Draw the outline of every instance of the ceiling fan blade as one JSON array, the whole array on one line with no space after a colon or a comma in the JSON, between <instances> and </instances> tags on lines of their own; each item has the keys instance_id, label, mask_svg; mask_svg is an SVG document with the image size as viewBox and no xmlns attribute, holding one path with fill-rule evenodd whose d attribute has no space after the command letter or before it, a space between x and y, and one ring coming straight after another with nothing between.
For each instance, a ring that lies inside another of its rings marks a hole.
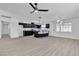
<instances>
[{"instance_id":1,"label":"ceiling fan blade","mask_svg":"<svg viewBox=\"0 0 79 59\"><path fill-rule=\"evenodd\" d=\"M31 8L36 9L33 5L32 3L28 3L33 7Z\"/></svg>"},{"instance_id":2,"label":"ceiling fan blade","mask_svg":"<svg viewBox=\"0 0 79 59\"><path fill-rule=\"evenodd\" d=\"M38 11L47 11L49 10L38 9Z\"/></svg>"},{"instance_id":3,"label":"ceiling fan blade","mask_svg":"<svg viewBox=\"0 0 79 59\"><path fill-rule=\"evenodd\" d=\"M36 9L38 9L37 6L39 4L35 3L34 4Z\"/></svg>"},{"instance_id":4,"label":"ceiling fan blade","mask_svg":"<svg viewBox=\"0 0 79 59\"><path fill-rule=\"evenodd\" d=\"M30 12L31 14L34 13L35 9L34 11Z\"/></svg>"}]
</instances>

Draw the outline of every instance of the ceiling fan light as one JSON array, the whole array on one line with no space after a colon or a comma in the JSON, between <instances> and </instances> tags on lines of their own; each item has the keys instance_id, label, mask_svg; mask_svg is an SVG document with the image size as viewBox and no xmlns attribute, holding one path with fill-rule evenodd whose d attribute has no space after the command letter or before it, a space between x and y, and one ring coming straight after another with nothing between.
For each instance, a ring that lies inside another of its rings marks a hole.
<instances>
[{"instance_id":1,"label":"ceiling fan light","mask_svg":"<svg viewBox=\"0 0 79 59\"><path fill-rule=\"evenodd\" d=\"M57 23L61 22L59 21L61 20L57 20Z\"/></svg>"},{"instance_id":2,"label":"ceiling fan light","mask_svg":"<svg viewBox=\"0 0 79 59\"><path fill-rule=\"evenodd\" d=\"M35 10L35 13L39 12L37 11L39 10Z\"/></svg>"}]
</instances>

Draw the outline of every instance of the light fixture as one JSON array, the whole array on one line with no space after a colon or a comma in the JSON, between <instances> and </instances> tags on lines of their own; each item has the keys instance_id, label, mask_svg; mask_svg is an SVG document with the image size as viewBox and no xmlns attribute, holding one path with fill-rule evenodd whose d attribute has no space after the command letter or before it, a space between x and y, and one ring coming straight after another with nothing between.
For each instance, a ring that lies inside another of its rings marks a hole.
<instances>
[{"instance_id":1,"label":"light fixture","mask_svg":"<svg viewBox=\"0 0 79 59\"><path fill-rule=\"evenodd\" d=\"M37 10L33 11L36 13L39 11Z\"/></svg>"},{"instance_id":2,"label":"light fixture","mask_svg":"<svg viewBox=\"0 0 79 59\"><path fill-rule=\"evenodd\" d=\"M64 22L62 21L58 24L62 24Z\"/></svg>"},{"instance_id":3,"label":"light fixture","mask_svg":"<svg viewBox=\"0 0 79 59\"><path fill-rule=\"evenodd\" d=\"M59 21L61 20L57 20L57 23L61 22Z\"/></svg>"},{"instance_id":4,"label":"light fixture","mask_svg":"<svg viewBox=\"0 0 79 59\"><path fill-rule=\"evenodd\" d=\"M58 25L59 24L62 24L63 22L63 20L57 20Z\"/></svg>"}]
</instances>

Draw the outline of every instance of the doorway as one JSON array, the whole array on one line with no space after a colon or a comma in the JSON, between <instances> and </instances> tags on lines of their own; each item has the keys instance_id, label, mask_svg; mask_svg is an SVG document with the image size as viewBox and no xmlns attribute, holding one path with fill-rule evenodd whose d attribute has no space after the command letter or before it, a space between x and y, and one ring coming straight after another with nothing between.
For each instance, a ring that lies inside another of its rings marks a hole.
<instances>
[{"instance_id":1,"label":"doorway","mask_svg":"<svg viewBox=\"0 0 79 59\"><path fill-rule=\"evenodd\" d=\"M10 29L9 22L2 21L2 38L10 38Z\"/></svg>"}]
</instances>

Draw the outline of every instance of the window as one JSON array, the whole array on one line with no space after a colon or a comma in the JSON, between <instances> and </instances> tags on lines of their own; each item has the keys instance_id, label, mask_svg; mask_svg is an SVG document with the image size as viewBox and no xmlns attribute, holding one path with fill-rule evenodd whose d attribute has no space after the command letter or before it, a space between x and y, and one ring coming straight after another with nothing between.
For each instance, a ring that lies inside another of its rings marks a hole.
<instances>
[{"instance_id":1,"label":"window","mask_svg":"<svg viewBox=\"0 0 79 59\"><path fill-rule=\"evenodd\" d=\"M62 24L57 24L56 29L57 32L72 32L72 23L66 23Z\"/></svg>"},{"instance_id":2,"label":"window","mask_svg":"<svg viewBox=\"0 0 79 59\"><path fill-rule=\"evenodd\" d=\"M60 30L60 25L58 23L56 26L56 31L59 32Z\"/></svg>"}]
</instances>

